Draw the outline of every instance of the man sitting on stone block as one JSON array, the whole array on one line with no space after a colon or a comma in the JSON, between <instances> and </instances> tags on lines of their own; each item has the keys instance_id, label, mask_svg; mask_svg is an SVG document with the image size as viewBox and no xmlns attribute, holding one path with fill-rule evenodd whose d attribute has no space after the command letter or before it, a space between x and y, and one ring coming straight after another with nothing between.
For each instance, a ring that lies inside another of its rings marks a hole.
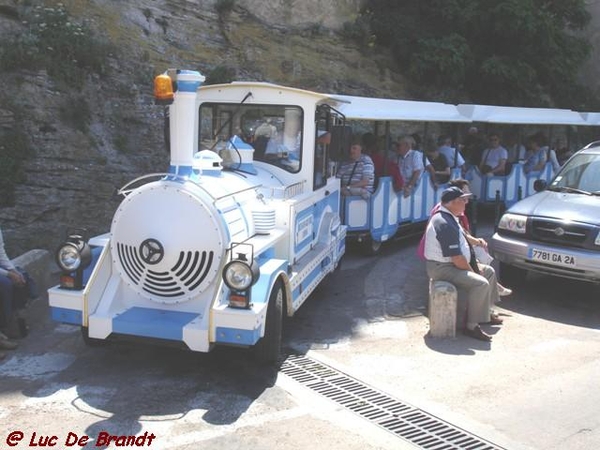
<instances>
[{"instance_id":1,"label":"man sitting on stone block","mask_svg":"<svg viewBox=\"0 0 600 450\"><path fill-rule=\"evenodd\" d=\"M426 269L429 277L433 280L438 280L450 282L466 294L467 306L467 320L465 334L476 339L489 342L493 338L481 329L480 323L502 324L502 320L495 316L490 316L490 309L497 297L497 283L494 269L490 266L477 263L471 248L459 223L459 216L464 214L465 206L470 193L464 193L459 187L450 187L442 193L441 201L442 205L438 212L433 215L428 223L425 235L425 247Z\"/></svg>"},{"instance_id":2,"label":"man sitting on stone block","mask_svg":"<svg viewBox=\"0 0 600 450\"><path fill-rule=\"evenodd\" d=\"M11 350L17 347L17 343L9 340L7 336L3 333L6 329L12 316L13 302L13 292L16 287L25 286L26 281L22 274L18 272L8 257L4 248L4 242L1 229L0 230L0 349ZM0 360L5 358L6 354L0 351Z\"/></svg>"}]
</instances>

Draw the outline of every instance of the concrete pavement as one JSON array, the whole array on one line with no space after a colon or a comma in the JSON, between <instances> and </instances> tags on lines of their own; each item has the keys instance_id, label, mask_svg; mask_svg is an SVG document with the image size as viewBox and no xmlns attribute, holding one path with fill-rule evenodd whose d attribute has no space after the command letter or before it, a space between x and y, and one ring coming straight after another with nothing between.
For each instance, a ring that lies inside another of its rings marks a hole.
<instances>
[{"instance_id":1,"label":"concrete pavement","mask_svg":"<svg viewBox=\"0 0 600 450\"><path fill-rule=\"evenodd\" d=\"M319 289L288 324L285 343L401 400L507 449L525 450L538 449L558 450L595 448L600 440L600 393L596 387L600 372L600 319L599 288L546 277L531 277L497 308L506 321L502 327L487 327L495 335L491 345L459 335L454 339L432 339L427 336L428 322L424 315L427 296L427 282L423 262L416 257L416 241L389 244L378 258L367 258L353 254L347 255L341 271ZM316 393L309 402L305 390L280 376L276 383L307 408L317 405L321 415L331 417L337 408L321 409L329 400L316 400ZM53 334L55 325L45 316L47 308L32 309L32 326ZM381 435L374 448L395 448L394 440ZM353 429L360 427L361 419L347 421ZM488 227L479 234L489 236L492 230ZM43 264L53 265L47 258Z\"/></svg>"},{"instance_id":2,"label":"concrete pavement","mask_svg":"<svg viewBox=\"0 0 600 450\"><path fill-rule=\"evenodd\" d=\"M515 287L515 293L500 304L497 310L506 321L499 327L486 326L486 330L494 335L492 344L459 335L454 339L433 339L428 337L428 319L423 315L427 298L427 281L423 263L415 256L416 242L394 245L380 256L365 263L363 258L350 258L344 265L345 273L318 295L330 300L313 302L309 320L319 322L319 317L346 317L342 325L351 329L346 333L326 332L327 323L316 323L317 335L292 341L292 345L307 346L307 354L323 361L398 398L508 449L587 449L596 447L600 439L600 394L596 387L600 371L600 308L598 287L549 277L530 276L525 286ZM489 236L493 230L489 227L479 235Z\"/></svg>"}]
</instances>

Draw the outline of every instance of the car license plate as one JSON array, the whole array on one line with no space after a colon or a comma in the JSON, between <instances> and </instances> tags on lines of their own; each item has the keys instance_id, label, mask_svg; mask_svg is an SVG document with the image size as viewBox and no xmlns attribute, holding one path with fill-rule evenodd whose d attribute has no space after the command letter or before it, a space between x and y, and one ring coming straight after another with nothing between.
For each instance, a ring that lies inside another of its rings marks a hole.
<instances>
[{"instance_id":1,"label":"car license plate","mask_svg":"<svg viewBox=\"0 0 600 450\"><path fill-rule=\"evenodd\" d=\"M554 252L533 248L529 250L529 258L536 261L552 264L572 267L576 267L576 260L574 256L562 253Z\"/></svg>"}]
</instances>

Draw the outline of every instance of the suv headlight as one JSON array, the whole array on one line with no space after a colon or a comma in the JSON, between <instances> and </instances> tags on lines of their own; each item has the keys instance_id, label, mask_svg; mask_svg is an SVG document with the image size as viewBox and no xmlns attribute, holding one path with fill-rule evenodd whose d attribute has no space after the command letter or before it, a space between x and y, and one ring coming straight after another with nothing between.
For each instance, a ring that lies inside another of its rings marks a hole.
<instances>
[{"instance_id":1,"label":"suv headlight","mask_svg":"<svg viewBox=\"0 0 600 450\"><path fill-rule=\"evenodd\" d=\"M526 231L526 227L527 217L525 216L508 213L505 213L501 218L498 225L498 229L509 231L515 233L524 234Z\"/></svg>"}]
</instances>

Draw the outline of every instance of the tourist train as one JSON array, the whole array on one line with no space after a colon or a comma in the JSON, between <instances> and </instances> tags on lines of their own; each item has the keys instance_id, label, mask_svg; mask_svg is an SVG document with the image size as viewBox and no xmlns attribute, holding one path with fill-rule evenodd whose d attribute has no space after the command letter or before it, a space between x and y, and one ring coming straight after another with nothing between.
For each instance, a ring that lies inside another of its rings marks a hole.
<instances>
[{"instance_id":1,"label":"tourist train","mask_svg":"<svg viewBox=\"0 0 600 450\"><path fill-rule=\"evenodd\" d=\"M432 207L438 202L443 186L434 186L425 171L409 198L395 192L390 176L380 177L370 198L342 196L336 168L346 155L355 123L385 124L386 142L391 142L389 122L468 124L490 118L472 116L478 109L439 103L368 98L328 94L258 82L239 82L203 86L204 77L194 70L169 70L155 79L154 92L157 103L165 105L170 164L167 172L143 175L118 190L123 197L107 233L89 238L80 232L70 234L55 255L62 272L59 284L48 290L52 319L80 327L87 344L122 338L139 338L178 345L196 352L207 352L219 345L249 347L260 361L272 363L279 358L284 317L292 317L318 285L340 266L348 238L363 242L372 253L410 225L425 223ZM506 177L483 177L475 167L463 174L455 168L452 176L466 176L481 201L500 199L508 204L531 193L530 181L517 162ZM572 113L586 126L596 117ZM548 168L535 178L552 176Z\"/></svg>"}]
</instances>

